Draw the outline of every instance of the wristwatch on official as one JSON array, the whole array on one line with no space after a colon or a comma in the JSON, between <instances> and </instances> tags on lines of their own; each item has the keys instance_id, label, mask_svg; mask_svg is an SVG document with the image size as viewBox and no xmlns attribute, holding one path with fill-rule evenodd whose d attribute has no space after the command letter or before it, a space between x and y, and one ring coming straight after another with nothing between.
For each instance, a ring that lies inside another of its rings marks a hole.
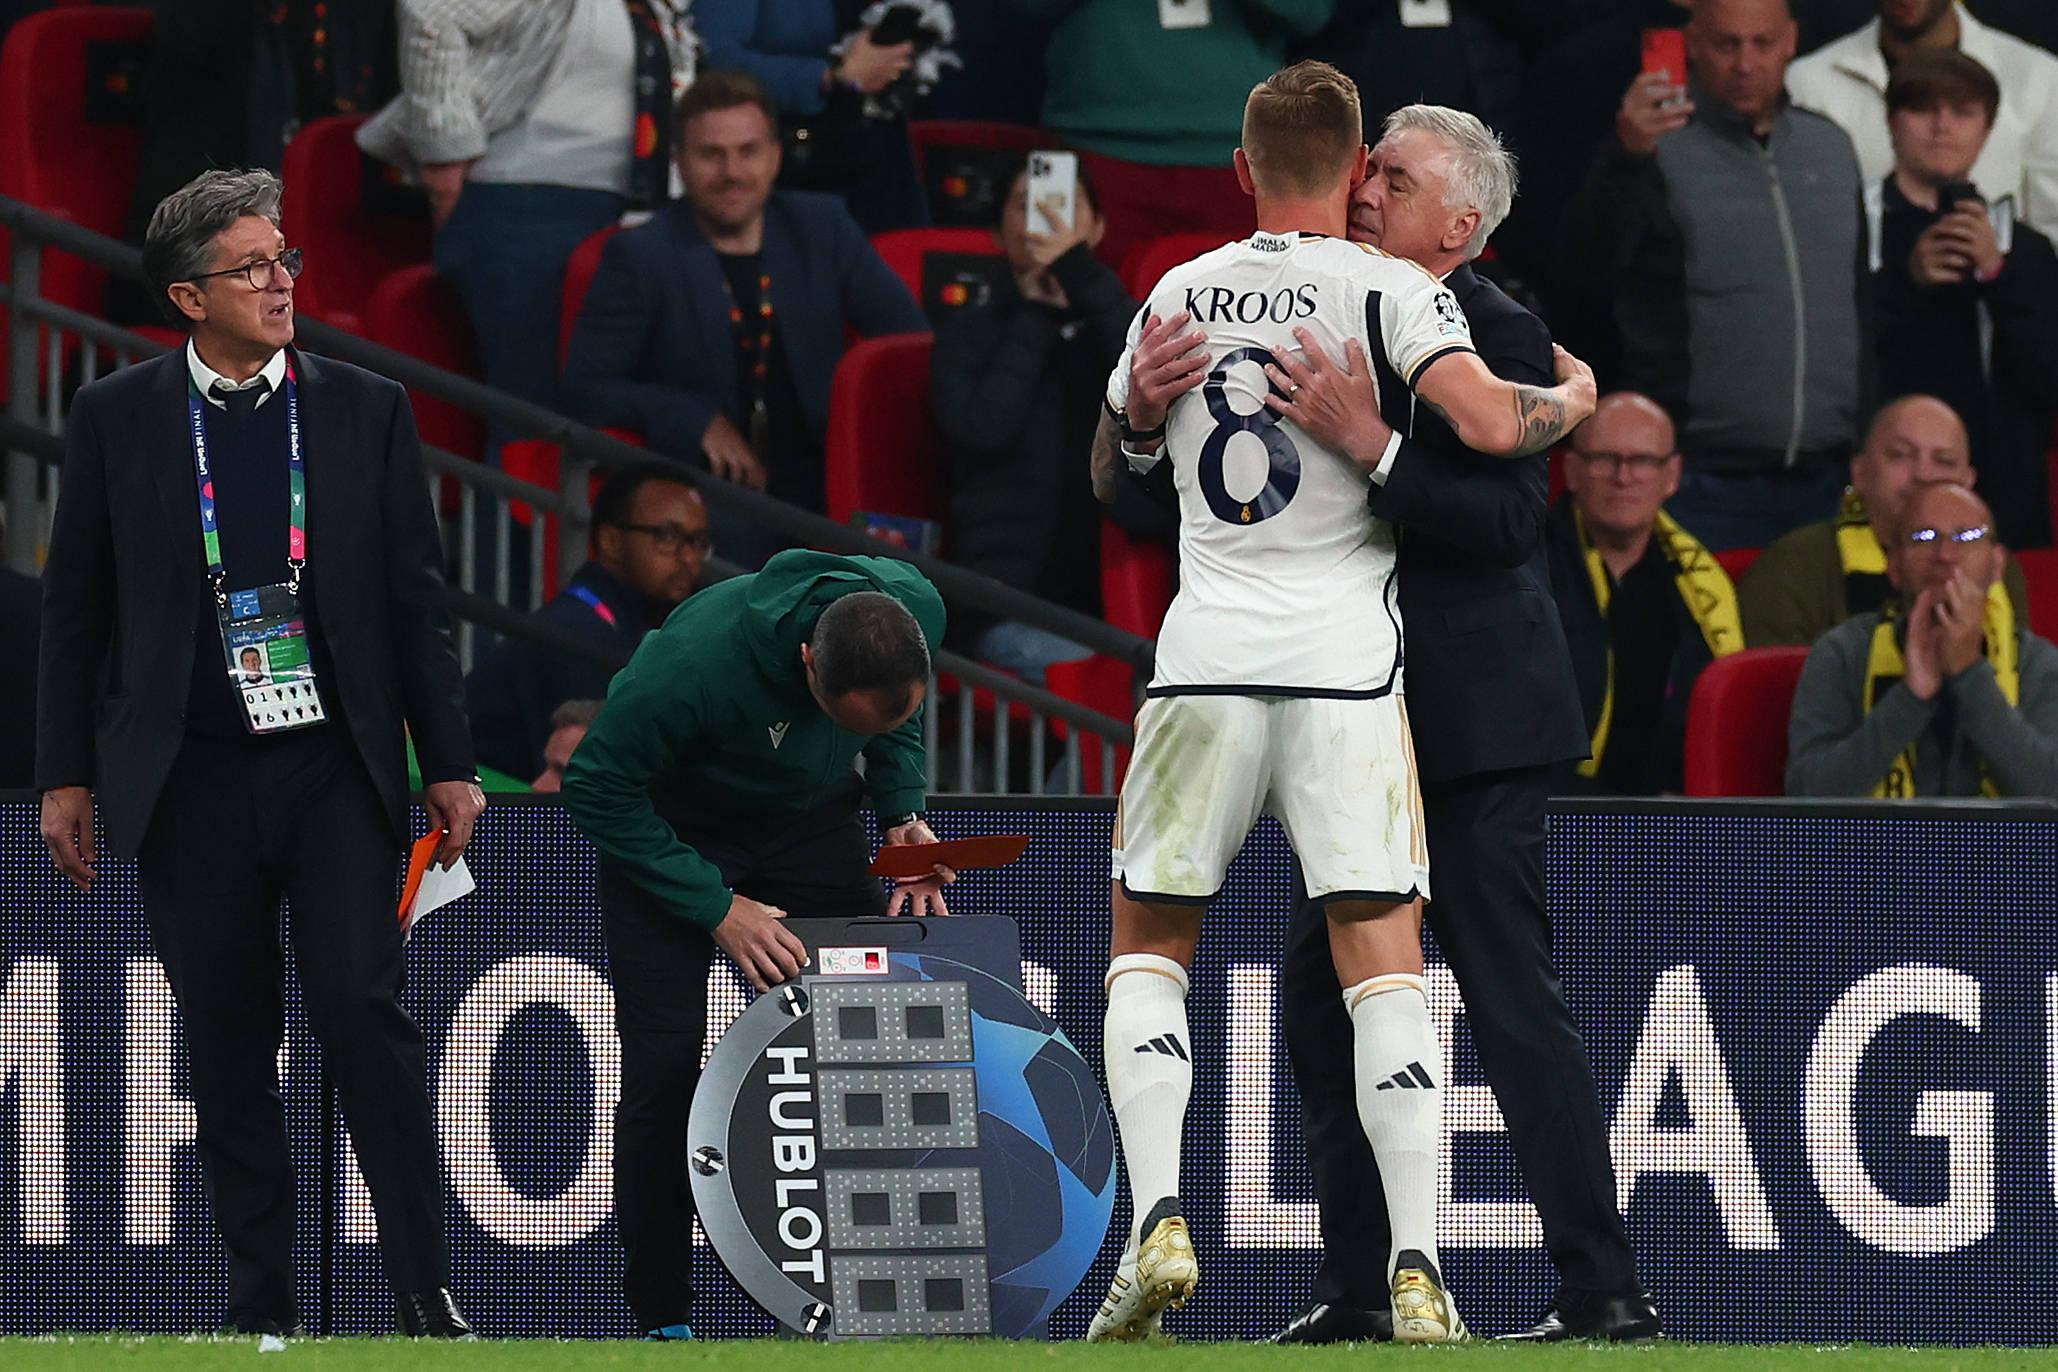
<instances>
[{"instance_id":1,"label":"wristwatch on official","mask_svg":"<svg viewBox=\"0 0 2058 1372\"><path fill-rule=\"evenodd\" d=\"M913 811L894 816L881 816L879 821L882 831L889 831L923 819L924 815L922 811Z\"/></svg>"},{"instance_id":2,"label":"wristwatch on official","mask_svg":"<svg viewBox=\"0 0 2058 1372\"><path fill-rule=\"evenodd\" d=\"M1166 437L1166 423L1162 421L1152 429L1138 430L1131 427L1125 410L1116 407L1104 397L1104 408L1117 425L1124 445L1156 441Z\"/></svg>"}]
</instances>

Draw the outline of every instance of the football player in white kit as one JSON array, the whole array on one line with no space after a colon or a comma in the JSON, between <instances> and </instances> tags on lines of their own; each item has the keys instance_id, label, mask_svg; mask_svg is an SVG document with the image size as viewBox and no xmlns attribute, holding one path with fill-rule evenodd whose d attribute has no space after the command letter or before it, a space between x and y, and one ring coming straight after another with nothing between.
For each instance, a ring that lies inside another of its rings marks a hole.
<instances>
[{"instance_id":1,"label":"football player in white kit","mask_svg":"<svg viewBox=\"0 0 2058 1372\"><path fill-rule=\"evenodd\" d=\"M1385 407L1432 404L1475 450L1513 457L1543 449L1577 426L1594 406L1592 373L1565 354L1551 390L1500 381L1478 357L1454 297L1421 267L1345 239L1350 194L1367 169L1356 87L1327 63L1301 62L1260 83L1248 99L1235 167L1256 202L1259 232L1168 272L1139 313L1111 382L1092 462L1096 494L1111 501L1121 460L1139 473L1168 462L1181 506L1181 586L1164 624L1113 835L1113 930L1103 1057L1135 1209L1123 1259L1088 1338L1132 1341L1156 1332L1162 1312L1193 1294L1198 1267L1179 1198L1181 1130L1194 1076L1184 1002L1202 911L1262 810L1275 813L1301 861L1311 897L1323 902L1353 1030L1358 1109L1386 1184L1395 1244L1389 1265L1397 1340L1461 1340L1465 1328L1441 1283L1434 1232L1442 1096L1429 1067L1441 1061L1422 978L1420 917L1429 877L1412 749L1402 702L1402 636L1396 596L1394 529L1370 515L1367 471L1282 418L1267 370L1307 329L1328 355L1373 368ZM1131 359L1163 345L1190 320L1202 330L1171 401L1130 393Z\"/></svg>"}]
</instances>

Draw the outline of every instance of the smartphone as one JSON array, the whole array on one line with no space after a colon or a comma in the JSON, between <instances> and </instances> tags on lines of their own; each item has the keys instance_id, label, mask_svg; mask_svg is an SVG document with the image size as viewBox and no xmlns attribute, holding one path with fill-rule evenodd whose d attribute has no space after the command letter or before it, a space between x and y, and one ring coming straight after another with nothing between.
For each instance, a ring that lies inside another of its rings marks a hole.
<instances>
[{"instance_id":1,"label":"smartphone","mask_svg":"<svg viewBox=\"0 0 2058 1372\"><path fill-rule=\"evenodd\" d=\"M1649 28L1642 32L1642 73L1647 74L1663 74L1672 86L1686 85L1687 67L1684 30L1677 28Z\"/></svg>"},{"instance_id":2,"label":"smartphone","mask_svg":"<svg viewBox=\"0 0 2058 1372\"><path fill-rule=\"evenodd\" d=\"M1968 181L1952 181L1941 184L1938 191L1938 204L1941 212L1948 213L1962 201L1973 201L1985 204L1985 199L1974 184Z\"/></svg>"},{"instance_id":3,"label":"smartphone","mask_svg":"<svg viewBox=\"0 0 2058 1372\"><path fill-rule=\"evenodd\" d=\"M871 41L880 46L892 46L911 41L924 48L929 44L921 28L921 12L915 5L897 4L887 10L871 30Z\"/></svg>"},{"instance_id":4,"label":"smartphone","mask_svg":"<svg viewBox=\"0 0 2058 1372\"><path fill-rule=\"evenodd\" d=\"M1027 186L1028 206L1028 227L1031 233L1049 234L1070 230L1074 221L1078 170L1077 154L1068 151L1039 150L1029 153ZM1052 222L1044 215L1043 204L1052 197L1061 200L1057 222Z\"/></svg>"}]
</instances>

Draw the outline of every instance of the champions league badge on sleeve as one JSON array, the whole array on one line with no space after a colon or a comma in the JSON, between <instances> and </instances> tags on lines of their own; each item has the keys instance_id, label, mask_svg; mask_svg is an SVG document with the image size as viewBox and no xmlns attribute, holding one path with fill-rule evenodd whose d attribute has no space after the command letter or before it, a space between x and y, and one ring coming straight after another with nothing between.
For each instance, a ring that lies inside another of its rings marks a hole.
<instances>
[{"instance_id":1,"label":"champions league badge on sleeve","mask_svg":"<svg viewBox=\"0 0 2058 1372\"><path fill-rule=\"evenodd\" d=\"M1060 1029L1021 995L1016 926L1006 919L957 917L945 919L791 920L819 970L758 997L715 1046L693 1101L687 1144L694 1197L708 1241L744 1290L781 1323L804 1334L837 1339L927 1335L1033 1336L1088 1272L1109 1227L1117 1176L1114 1131L1095 1076Z\"/></svg>"}]
</instances>

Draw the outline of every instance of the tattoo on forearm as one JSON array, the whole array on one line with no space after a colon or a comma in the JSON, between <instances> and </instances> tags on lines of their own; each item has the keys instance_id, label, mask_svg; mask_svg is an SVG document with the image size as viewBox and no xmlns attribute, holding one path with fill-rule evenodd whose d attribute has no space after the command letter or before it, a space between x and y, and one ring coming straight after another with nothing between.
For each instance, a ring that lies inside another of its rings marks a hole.
<instances>
[{"instance_id":1,"label":"tattoo on forearm","mask_svg":"<svg viewBox=\"0 0 2058 1372\"><path fill-rule=\"evenodd\" d=\"M1091 449L1091 475L1093 492L1100 503L1111 504L1116 500L1118 465L1122 460L1115 427L1111 417L1104 413L1100 418Z\"/></svg>"},{"instance_id":2,"label":"tattoo on forearm","mask_svg":"<svg viewBox=\"0 0 2058 1372\"><path fill-rule=\"evenodd\" d=\"M1520 455L1529 455L1548 449L1567 435L1576 425L1570 422L1566 405L1561 395L1554 389L1546 389L1528 385L1517 385L1516 390L1516 407L1521 426Z\"/></svg>"},{"instance_id":3,"label":"tattoo on forearm","mask_svg":"<svg viewBox=\"0 0 2058 1372\"><path fill-rule=\"evenodd\" d=\"M1460 433L1460 426L1445 407L1418 392L1415 397L1418 403L1427 409L1450 428L1454 434Z\"/></svg>"}]
</instances>

